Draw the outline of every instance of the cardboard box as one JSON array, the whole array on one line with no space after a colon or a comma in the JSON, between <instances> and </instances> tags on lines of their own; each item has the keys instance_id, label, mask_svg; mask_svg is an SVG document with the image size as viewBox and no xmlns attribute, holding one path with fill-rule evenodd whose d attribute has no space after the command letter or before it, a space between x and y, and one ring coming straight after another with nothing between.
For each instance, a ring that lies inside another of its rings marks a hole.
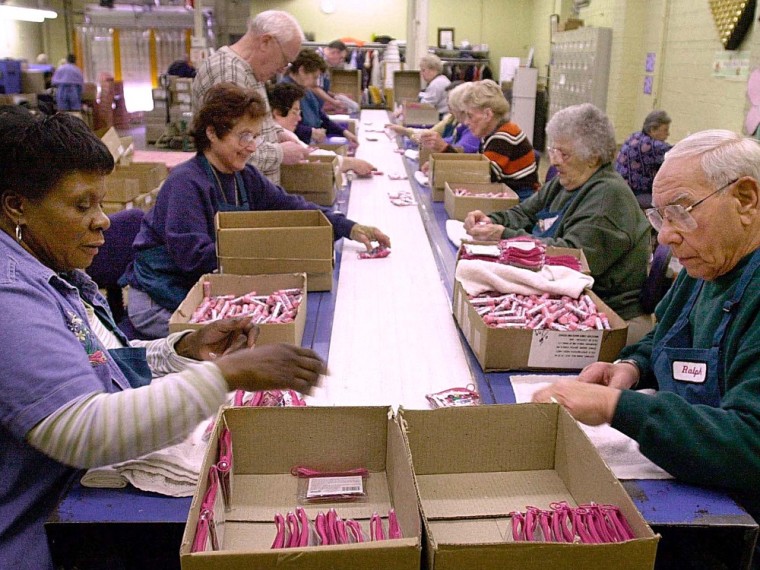
<instances>
[{"instance_id":1,"label":"cardboard box","mask_svg":"<svg viewBox=\"0 0 760 570\"><path fill-rule=\"evenodd\" d=\"M504 183L487 183L483 184L465 183L451 183L445 182L444 198L445 209L449 217L456 220L464 221L468 213L478 209L486 214L498 211L503 211L519 204L519 198L515 192ZM476 194L499 193L505 192L510 196L502 198L495 198L471 196L456 196L453 191L460 188L464 188Z\"/></svg>"},{"instance_id":2,"label":"cardboard box","mask_svg":"<svg viewBox=\"0 0 760 570\"><path fill-rule=\"evenodd\" d=\"M231 510L218 509L224 524L218 533L221 551L191 553L202 498L207 488L207 478L202 476L192 502L180 552L182 570L245 570L284 567L294 570L353 570L359 568L380 568L404 570L419 570L421 543L419 514L412 470L403 436L390 408L382 407L336 407L262 408L222 408L200 472L205 474L216 460L219 429L225 425L230 429L233 449ZM310 519L334 506L343 519L354 518L368 531L371 514L377 512L385 516L391 507L395 509L403 535L400 539L344 545L320 546L274 550L270 548L275 535L274 514L296 510L297 503L298 478L291 475L291 469L299 466L325 471L339 471L361 467L369 469L367 501L303 505Z\"/></svg>"},{"instance_id":3,"label":"cardboard box","mask_svg":"<svg viewBox=\"0 0 760 570\"><path fill-rule=\"evenodd\" d=\"M258 325L260 330L256 345L279 343L288 343L300 346L306 321L307 305L307 291L306 274L302 273L282 274L248 276L227 274L204 274L188 293L184 300L174 312L169 321L169 333L191 329L196 330L206 325L188 323L194 312L202 303L204 296L203 285L207 280L210 284L212 296L231 294L237 296L255 291L257 295L267 295L275 291L283 289L300 288L304 293L303 298L293 322L280 324L274 323Z\"/></svg>"},{"instance_id":4,"label":"cardboard box","mask_svg":"<svg viewBox=\"0 0 760 570\"><path fill-rule=\"evenodd\" d=\"M403 126L428 127L433 126L440 121L439 113L434 106L426 103L422 103L414 101L406 101L402 104L403 110Z\"/></svg>"},{"instance_id":5,"label":"cardboard box","mask_svg":"<svg viewBox=\"0 0 760 570\"><path fill-rule=\"evenodd\" d=\"M128 165L118 165L110 175L106 177L106 201L129 201L135 199L138 194L149 192L161 185L163 181L168 175L168 167L163 163L149 163L133 162Z\"/></svg>"},{"instance_id":6,"label":"cardboard box","mask_svg":"<svg viewBox=\"0 0 760 570\"><path fill-rule=\"evenodd\" d=\"M342 180L338 158L334 156L308 156L308 162L288 165L282 164L280 171L281 178L280 185L290 193L300 195L310 201L323 206L331 206L334 202Z\"/></svg>"},{"instance_id":7,"label":"cardboard box","mask_svg":"<svg viewBox=\"0 0 760 570\"><path fill-rule=\"evenodd\" d=\"M593 445L574 420L562 407L555 404L517 404L448 408L424 411L400 410L399 416L412 458L425 532L425 552L429 569L442 570L469 568L483 570L510 568L529 570L556 568L593 570L653 568L659 536L652 532L620 483L605 464ZM532 542L513 542L508 526L508 514L512 511L524 511L528 505L546 509L555 501L565 501L572 506L593 502L618 506L634 531L636 539L614 544L561 544Z\"/></svg>"},{"instance_id":8,"label":"cardboard box","mask_svg":"<svg viewBox=\"0 0 760 570\"><path fill-rule=\"evenodd\" d=\"M341 93L347 95L355 102L360 104L362 99L362 83L360 70L330 70L330 91L334 93Z\"/></svg>"},{"instance_id":9,"label":"cardboard box","mask_svg":"<svg viewBox=\"0 0 760 570\"><path fill-rule=\"evenodd\" d=\"M184 78L177 76L169 76L169 91L174 94L183 93L191 93L192 89L193 78Z\"/></svg>"},{"instance_id":10,"label":"cardboard box","mask_svg":"<svg viewBox=\"0 0 760 570\"><path fill-rule=\"evenodd\" d=\"M573 331L534 330L528 329L506 329L489 327L473 308L461 283L456 280L454 289L453 308L457 323L484 371L519 369L580 369L596 361L612 362L626 343L628 325L589 289L585 291L594 301L601 312L607 314L611 330Z\"/></svg>"},{"instance_id":11,"label":"cardboard box","mask_svg":"<svg viewBox=\"0 0 760 570\"><path fill-rule=\"evenodd\" d=\"M319 149L331 151L341 156L348 156L348 144L326 143L320 143L316 145Z\"/></svg>"},{"instance_id":12,"label":"cardboard box","mask_svg":"<svg viewBox=\"0 0 760 570\"><path fill-rule=\"evenodd\" d=\"M46 89L45 79L43 71L35 71L37 70L30 71L21 71L21 89L23 93L45 93Z\"/></svg>"},{"instance_id":13,"label":"cardboard box","mask_svg":"<svg viewBox=\"0 0 760 570\"><path fill-rule=\"evenodd\" d=\"M420 74L418 70L395 70L393 73L393 99L396 104L400 104L403 100L409 100L418 101L421 89L422 91Z\"/></svg>"},{"instance_id":14,"label":"cardboard box","mask_svg":"<svg viewBox=\"0 0 760 570\"><path fill-rule=\"evenodd\" d=\"M333 230L331 224L321 210L218 212L216 218L218 267L220 272L241 275L276 274L287 273L306 273L308 277L307 283L309 291L328 291L332 289L333 275Z\"/></svg>"},{"instance_id":15,"label":"cardboard box","mask_svg":"<svg viewBox=\"0 0 760 570\"><path fill-rule=\"evenodd\" d=\"M431 182L431 189L432 199L435 203L444 201L444 191L446 182L458 184L463 183L491 183L490 167L491 163L483 154L448 153L432 153L430 157L429 178Z\"/></svg>"}]
</instances>

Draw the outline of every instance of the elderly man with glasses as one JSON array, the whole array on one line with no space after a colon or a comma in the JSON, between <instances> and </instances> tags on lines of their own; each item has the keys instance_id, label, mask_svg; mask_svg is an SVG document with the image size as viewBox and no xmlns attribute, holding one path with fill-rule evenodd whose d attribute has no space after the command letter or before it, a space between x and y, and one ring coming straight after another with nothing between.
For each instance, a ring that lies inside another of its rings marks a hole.
<instances>
[{"instance_id":1,"label":"elderly man with glasses","mask_svg":"<svg viewBox=\"0 0 760 570\"><path fill-rule=\"evenodd\" d=\"M297 21L288 12L269 10L260 13L250 20L246 34L233 45L222 47L199 65L192 87L193 107L196 111L201 107L206 92L215 84L229 82L244 88L253 88L267 101L265 82L286 70L299 52L304 35ZM280 164L295 164L307 158L309 150L300 145L295 137L274 122L267 102L267 113L262 129L263 144L258 145L249 162L275 183L280 184Z\"/></svg>"},{"instance_id":2,"label":"elderly man with glasses","mask_svg":"<svg viewBox=\"0 0 760 570\"><path fill-rule=\"evenodd\" d=\"M637 441L643 454L680 480L700 485L722 487L735 493L744 507L757 519L760 515L760 390L760 178L760 143L725 130L709 130L686 137L668 152L653 185L653 207L646 214L658 233L658 242L669 246L684 268L670 291L656 309L657 325L644 340L623 350L615 363L594 363L583 370L577 381L562 381L534 395L536 401L558 401L579 421L592 425L606 422ZM631 388L658 388L654 396L636 392Z\"/></svg>"}]
</instances>

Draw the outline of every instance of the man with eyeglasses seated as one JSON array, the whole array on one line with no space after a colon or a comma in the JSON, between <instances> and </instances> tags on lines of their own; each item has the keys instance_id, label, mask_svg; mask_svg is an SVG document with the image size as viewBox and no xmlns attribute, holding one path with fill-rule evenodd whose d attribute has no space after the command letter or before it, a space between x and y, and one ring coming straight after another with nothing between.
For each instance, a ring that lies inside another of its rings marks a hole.
<instances>
[{"instance_id":1,"label":"man with eyeglasses seated","mask_svg":"<svg viewBox=\"0 0 760 570\"><path fill-rule=\"evenodd\" d=\"M202 275L217 269L214 217L218 211L303 210L322 210L333 226L334 239L347 238L361 242L370 250L372 240L390 248L390 239L377 228L356 223L330 208L322 208L300 196L288 194L283 188L274 184L246 161L259 143L266 106L255 90L242 88L230 83L221 83L209 89L203 105L193 119L192 134L198 152L196 156L173 169L162 186L153 209L145 215L139 232L134 241L135 260L127 269L123 281L130 285L128 311L131 322L142 338L151 339L167 335L169 318Z\"/></svg>"},{"instance_id":2,"label":"man with eyeglasses seated","mask_svg":"<svg viewBox=\"0 0 760 570\"><path fill-rule=\"evenodd\" d=\"M274 122L268 104L265 83L286 70L299 52L304 36L300 26L293 16L283 11L269 10L260 13L250 20L247 31L240 40L230 46L223 46L199 65L192 86L193 109L196 114L203 103L205 94L213 85L224 82L230 82L245 88L255 89L265 102L266 112L262 128L263 141L250 158L250 162L274 183L280 184L280 164L296 164L308 158L308 150L301 146L294 135L285 131Z\"/></svg>"},{"instance_id":3,"label":"man with eyeglasses seated","mask_svg":"<svg viewBox=\"0 0 760 570\"><path fill-rule=\"evenodd\" d=\"M559 174L531 196L509 210L486 215L478 210L469 213L465 221L465 229L476 240L498 240L524 235L533 235L549 245L583 249L594 281L593 291L628 324L628 344L636 342L652 329L651 315L645 313L638 298L646 278L647 263L650 253L650 228L631 190L612 165L616 149L615 136L611 121L600 109L588 103L566 108L556 113L546 126L550 163L557 168Z\"/></svg>"},{"instance_id":4,"label":"man with eyeglasses seated","mask_svg":"<svg viewBox=\"0 0 760 570\"><path fill-rule=\"evenodd\" d=\"M661 244L668 245L685 269L656 309L657 323L653 331L640 342L623 350L615 364L596 362L583 370L577 381L562 381L535 394L535 402L558 401L579 421L592 425L606 422L637 441L643 454L680 480L698 485L722 487L738 495L740 503L760 521L760 379L760 152L758 141L722 129L696 133L679 142L667 154L653 184L653 206L647 214ZM636 392L631 388L658 388L654 396Z\"/></svg>"}]
</instances>

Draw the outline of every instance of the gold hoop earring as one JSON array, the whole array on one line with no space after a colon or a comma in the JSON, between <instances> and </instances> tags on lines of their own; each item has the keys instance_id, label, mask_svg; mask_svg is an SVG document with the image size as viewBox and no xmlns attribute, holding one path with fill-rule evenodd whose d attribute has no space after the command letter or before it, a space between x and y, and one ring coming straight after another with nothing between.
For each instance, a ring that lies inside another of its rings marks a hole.
<instances>
[{"instance_id":1,"label":"gold hoop earring","mask_svg":"<svg viewBox=\"0 0 760 570\"><path fill-rule=\"evenodd\" d=\"M15 228L16 239L19 244L21 244L23 240L22 232L22 228L18 222Z\"/></svg>"}]
</instances>

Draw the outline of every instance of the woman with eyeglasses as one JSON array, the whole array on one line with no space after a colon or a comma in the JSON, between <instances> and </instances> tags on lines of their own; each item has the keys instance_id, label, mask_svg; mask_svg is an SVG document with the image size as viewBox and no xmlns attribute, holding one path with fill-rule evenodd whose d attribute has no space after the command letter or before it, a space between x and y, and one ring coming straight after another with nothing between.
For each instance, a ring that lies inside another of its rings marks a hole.
<instances>
[{"instance_id":1,"label":"woman with eyeglasses","mask_svg":"<svg viewBox=\"0 0 760 570\"><path fill-rule=\"evenodd\" d=\"M487 215L479 211L470 212L465 221L465 230L477 240L497 240L523 235L533 235L549 245L583 249L594 280L593 291L629 324L628 343L636 342L652 328L651 317L643 312L639 298L645 280L650 248L650 228L631 190L612 165L616 149L614 130L609 118L600 110L589 103L566 108L556 113L546 126L549 159L559 173L532 196L510 210Z\"/></svg>"},{"instance_id":2,"label":"woman with eyeglasses","mask_svg":"<svg viewBox=\"0 0 760 570\"><path fill-rule=\"evenodd\" d=\"M720 129L696 133L678 142L667 154L653 184L653 208L647 212L661 244L668 246L684 267L670 291L656 308L657 325L642 341L623 350L617 363L595 363L583 369L578 381L562 382L535 394L535 401L557 401L583 424L608 423L637 441L643 454L681 481L724 489L731 491L754 518L760 520L760 269L760 145L757 140ZM657 388L655 395L642 394L630 388Z\"/></svg>"},{"instance_id":3,"label":"woman with eyeglasses","mask_svg":"<svg viewBox=\"0 0 760 570\"><path fill-rule=\"evenodd\" d=\"M146 214L134 243L135 259L121 280L129 284L128 313L133 325L143 338L159 338L167 335L169 318L199 278L217 268L214 217L218 211L275 210L298 210L321 209L333 225L334 239L347 238L359 241L371 250L371 240L389 248L390 239L376 228L355 223L338 212L321 208L299 196L289 194L266 178L258 169L247 162L250 155L255 151L266 110L265 103L255 91L229 83L222 83L209 88L202 107L194 115L192 133L198 153L195 157L173 169L161 188L153 209Z\"/></svg>"}]
</instances>

